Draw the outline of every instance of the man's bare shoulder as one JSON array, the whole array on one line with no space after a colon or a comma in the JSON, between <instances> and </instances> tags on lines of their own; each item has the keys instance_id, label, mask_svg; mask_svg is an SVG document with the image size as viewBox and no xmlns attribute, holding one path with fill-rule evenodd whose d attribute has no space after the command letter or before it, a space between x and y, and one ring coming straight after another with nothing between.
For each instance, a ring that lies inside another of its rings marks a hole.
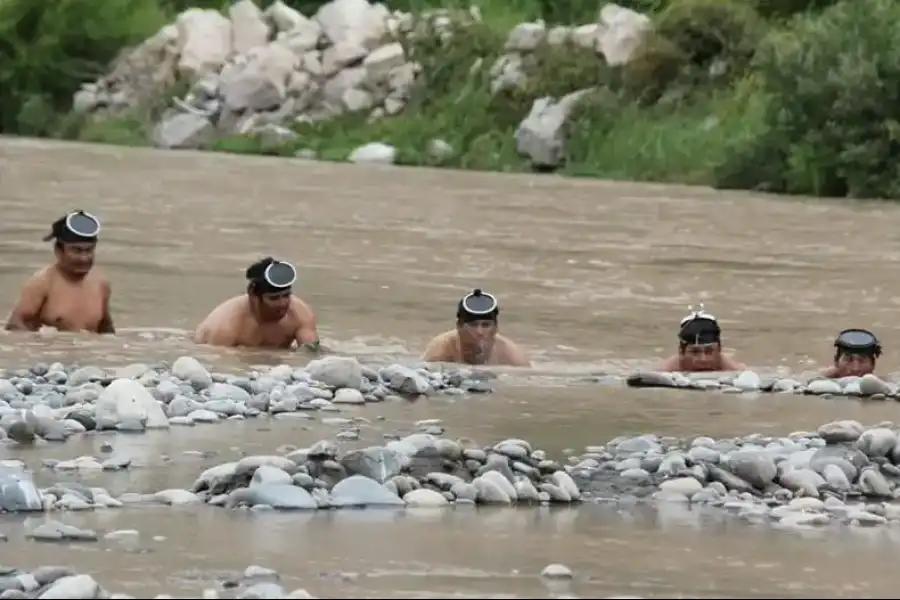
<instances>
[{"instance_id":1,"label":"man's bare shoulder","mask_svg":"<svg viewBox=\"0 0 900 600\"><path fill-rule=\"evenodd\" d=\"M55 276L55 268L51 265L39 269L32 273L23 283L20 289L20 293L29 297L33 297L42 296L50 293Z\"/></svg>"},{"instance_id":2,"label":"man's bare shoulder","mask_svg":"<svg viewBox=\"0 0 900 600\"><path fill-rule=\"evenodd\" d=\"M530 366L530 361L525 354L524 350L515 342L509 338L498 333L495 339L495 343L499 344L499 349L498 358L505 362L520 366Z\"/></svg>"},{"instance_id":3,"label":"man's bare shoulder","mask_svg":"<svg viewBox=\"0 0 900 600\"><path fill-rule=\"evenodd\" d=\"M496 335L495 341L500 343L507 347L518 347L518 345L508 337L502 334L498 333Z\"/></svg>"},{"instance_id":4,"label":"man's bare shoulder","mask_svg":"<svg viewBox=\"0 0 900 600\"><path fill-rule=\"evenodd\" d=\"M109 287L110 283L109 280L105 272L101 269L97 267L92 267L88 275L89 280L98 284Z\"/></svg>"},{"instance_id":5,"label":"man's bare shoulder","mask_svg":"<svg viewBox=\"0 0 900 600\"><path fill-rule=\"evenodd\" d=\"M291 295L291 311L298 320L307 321L314 318L315 316L313 309L303 299L295 295Z\"/></svg>"},{"instance_id":6,"label":"man's bare shoulder","mask_svg":"<svg viewBox=\"0 0 900 600\"><path fill-rule=\"evenodd\" d=\"M452 361L453 357L454 339L457 334L455 329L441 333L435 336L427 345L423 355L423 360L431 362L445 362Z\"/></svg>"},{"instance_id":7,"label":"man's bare shoulder","mask_svg":"<svg viewBox=\"0 0 900 600\"><path fill-rule=\"evenodd\" d=\"M429 342L429 346L434 345L444 345L449 343L457 336L457 332L454 328L437 335Z\"/></svg>"},{"instance_id":8,"label":"man's bare shoulder","mask_svg":"<svg viewBox=\"0 0 900 600\"><path fill-rule=\"evenodd\" d=\"M218 321L225 317L229 317L247 310L247 299L245 295L239 295L223 301L213 309L206 318L204 322Z\"/></svg>"},{"instance_id":9,"label":"man's bare shoulder","mask_svg":"<svg viewBox=\"0 0 900 600\"><path fill-rule=\"evenodd\" d=\"M25 281L25 285L44 284L49 284L54 277L58 275L58 274L54 265L47 265L33 272Z\"/></svg>"}]
</instances>

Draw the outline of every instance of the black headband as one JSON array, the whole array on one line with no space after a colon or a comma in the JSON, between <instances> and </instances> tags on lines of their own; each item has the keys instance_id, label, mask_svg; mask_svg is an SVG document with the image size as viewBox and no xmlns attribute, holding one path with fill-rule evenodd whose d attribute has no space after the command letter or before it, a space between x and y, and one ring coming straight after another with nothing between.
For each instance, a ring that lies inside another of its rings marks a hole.
<instances>
[{"instance_id":1,"label":"black headband","mask_svg":"<svg viewBox=\"0 0 900 600\"><path fill-rule=\"evenodd\" d=\"M270 257L266 258L253 264L247 269L245 275L256 294L267 294L283 292L291 289L297 278L296 268L289 262L276 260Z\"/></svg>"},{"instance_id":2,"label":"black headband","mask_svg":"<svg viewBox=\"0 0 900 600\"><path fill-rule=\"evenodd\" d=\"M78 210L70 213L56 220L51 226L51 231L42 240L46 242L53 239L65 243L73 243L96 242L101 228L99 220L93 215L82 210Z\"/></svg>"}]
</instances>

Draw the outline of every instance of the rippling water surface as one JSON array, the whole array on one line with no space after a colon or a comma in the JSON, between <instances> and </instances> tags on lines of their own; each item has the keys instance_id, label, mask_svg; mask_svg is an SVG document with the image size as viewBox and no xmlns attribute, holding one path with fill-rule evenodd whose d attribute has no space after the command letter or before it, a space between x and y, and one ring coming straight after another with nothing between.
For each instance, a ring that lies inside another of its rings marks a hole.
<instances>
[{"instance_id":1,"label":"rippling water surface","mask_svg":"<svg viewBox=\"0 0 900 600\"><path fill-rule=\"evenodd\" d=\"M113 283L113 314L121 333L114 337L0 334L0 365L21 367L41 360L115 365L171 359L188 353L222 371L303 360L290 354L223 351L191 345L186 335L217 302L244 290L243 268L266 254L292 260L300 270L299 292L315 307L326 345L374 364L417 357L432 334L451 326L457 298L472 287L483 287L500 296L503 330L526 347L536 363L533 370L504 370L497 394L452 402L442 399L350 409L370 421L360 443L378 443L384 434L409 430L418 419L441 418L451 434L488 442L506 436L524 437L553 452L604 442L617 434L645 433L729 435L809 429L834 418L900 421L900 405L788 396L757 397L599 387L583 376L648 366L674 349L674 329L689 303L703 301L722 321L728 346L760 371L807 371L827 364L835 331L850 326L872 327L885 342L884 371L897 371L899 246L894 225L900 212L894 205L780 200L692 188L507 175L385 168L3 139L0 147L0 299L8 311L24 278L50 258L50 247L39 240L52 221L69 209L84 208L104 221L99 261ZM110 589L140 595L165 591L195 594L218 576L256 562L271 567L318 596L341 598L545 597L556 594L731 598L895 597L894 552L900 539L896 528L800 534L749 525L676 505L653 513L589 506L571 510L478 510L435 513L245 514L216 509L134 509L65 515L66 522L99 530L139 529L143 539L135 549L111 541L77 547L24 543L19 520L1 521L3 560L23 566L67 564L96 575ZM270 451L282 444L308 445L335 432L313 421L224 423L144 436L102 437L140 463L133 471L90 480L118 493L188 486L202 468L248 451ZM30 462L99 453L100 436L29 450L0 449L0 457L17 456ZM570 590L547 588L536 575L549 562L567 563L577 574Z\"/></svg>"}]
</instances>

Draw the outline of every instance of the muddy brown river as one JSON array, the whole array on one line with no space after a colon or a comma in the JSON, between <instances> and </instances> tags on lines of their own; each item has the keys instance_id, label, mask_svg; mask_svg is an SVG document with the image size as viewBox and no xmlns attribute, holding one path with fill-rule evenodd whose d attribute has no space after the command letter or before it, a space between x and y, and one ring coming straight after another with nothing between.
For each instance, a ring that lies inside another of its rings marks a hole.
<instances>
[{"instance_id":1,"label":"muddy brown river","mask_svg":"<svg viewBox=\"0 0 900 600\"><path fill-rule=\"evenodd\" d=\"M617 435L643 433L730 435L810 429L835 418L900 421L900 405L788 395L748 396L605 387L585 381L585 376L648 366L674 349L676 323L698 301L721 319L727 346L760 372L804 372L828 364L834 333L851 325L875 329L885 345L882 372L900 371L900 284L895 279L900 248L894 226L900 209L894 204L788 200L694 188L420 169L364 167L288 160L1 139L0 149L0 297L4 312L11 308L23 279L51 257L50 245L39 241L53 220L76 207L96 213L104 224L97 260L112 281L116 337L0 334L0 366L19 368L39 361L110 365L170 360L187 353L224 372L262 363L303 364L299 355L223 351L193 346L187 334L218 301L244 290L243 270L251 261L270 254L298 265L300 293L315 307L325 345L373 364L418 356L430 336L452 325L457 298L477 285L497 294L502 306L501 329L528 348L534 369L502 371L497 393L454 402L434 400L348 409L372 423L362 429L362 443L377 443L386 432L407 431L420 419L442 418L449 434L489 442L508 436L523 437L552 452L604 442ZM626 594L657 598L891 598L897 593L894 555L900 536L896 527L788 533L677 505L632 512L608 507L290 514L235 512L217 508L133 508L61 515L66 522L98 530L137 529L142 540L134 547L111 541L69 546L24 542L21 519L0 520L2 562L24 567L61 563L94 575L106 588L143 597L154 593L196 594L219 577L254 563L278 569L291 585L328 598L521 598ZM268 452L282 444L305 446L333 435L335 429L310 421L247 421L104 439L135 460L137 468L89 480L116 493L188 486L202 468L246 452ZM98 453L99 439L88 437L28 450L0 449L0 458L67 458ZM537 575L553 561L569 565L576 577L568 588L548 588Z\"/></svg>"}]
</instances>

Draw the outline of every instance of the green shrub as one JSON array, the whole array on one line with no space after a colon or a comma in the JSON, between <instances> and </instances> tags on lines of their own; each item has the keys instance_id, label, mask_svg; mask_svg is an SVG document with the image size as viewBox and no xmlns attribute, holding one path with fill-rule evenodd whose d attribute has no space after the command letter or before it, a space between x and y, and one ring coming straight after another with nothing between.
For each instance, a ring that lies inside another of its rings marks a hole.
<instances>
[{"instance_id":1,"label":"green shrub","mask_svg":"<svg viewBox=\"0 0 900 600\"><path fill-rule=\"evenodd\" d=\"M804 13L812 13L819 12L835 4L839 0L751 0L758 14L767 19L781 19Z\"/></svg>"},{"instance_id":2,"label":"green shrub","mask_svg":"<svg viewBox=\"0 0 900 600\"><path fill-rule=\"evenodd\" d=\"M1 0L0 5L0 133L46 133L29 129L42 121L37 112L46 112L45 119L69 110L73 94L83 82L94 80L104 72L110 62L124 47L135 44L157 31L168 20L155 0L106 0L100 5L94 0Z\"/></svg>"},{"instance_id":3,"label":"green shrub","mask_svg":"<svg viewBox=\"0 0 900 600\"><path fill-rule=\"evenodd\" d=\"M647 37L630 61L619 69L621 86L624 92L642 105L651 105L657 102L667 90L689 72L690 58L686 53L671 41L654 33Z\"/></svg>"},{"instance_id":4,"label":"green shrub","mask_svg":"<svg viewBox=\"0 0 900 600\"><path fill-rule=\"evenodd\" d=\"M738 75L742 73L751 59L765 31L764 23L746 0L677 0L661 12L656 19L656 33L674 44L684 55L694 71L703 80L717 67L728 75Z\"/></svg>"},{"instance_id":5,"label":"green shrub","mask_svg":"<svg viewBox=\"0 0 900 600\"><path fill-rule=\"evenodd\" d=\"M894 0L844 0L819 15L795 19L790 29L774 35L761 48L754 61L760 94L767 98L766 129L758 138L734 146L716 173L720 187L756 187L782 192L831 196L900 198L900 40L896 33L896 23L900 22L900 5Z\"/></svg>"},{"instance_id":6,"label":"green shrub","mask_svg":"<svg viewBox=\"0 0 900 600\"><path fill-rule=\"evenodd\" d=\"M207 9L226 11L229 4L231 4L231 0L159 0L160 9L167 15L174 16L184 11L192 8Z\"/></svg>"}]
</instances>

